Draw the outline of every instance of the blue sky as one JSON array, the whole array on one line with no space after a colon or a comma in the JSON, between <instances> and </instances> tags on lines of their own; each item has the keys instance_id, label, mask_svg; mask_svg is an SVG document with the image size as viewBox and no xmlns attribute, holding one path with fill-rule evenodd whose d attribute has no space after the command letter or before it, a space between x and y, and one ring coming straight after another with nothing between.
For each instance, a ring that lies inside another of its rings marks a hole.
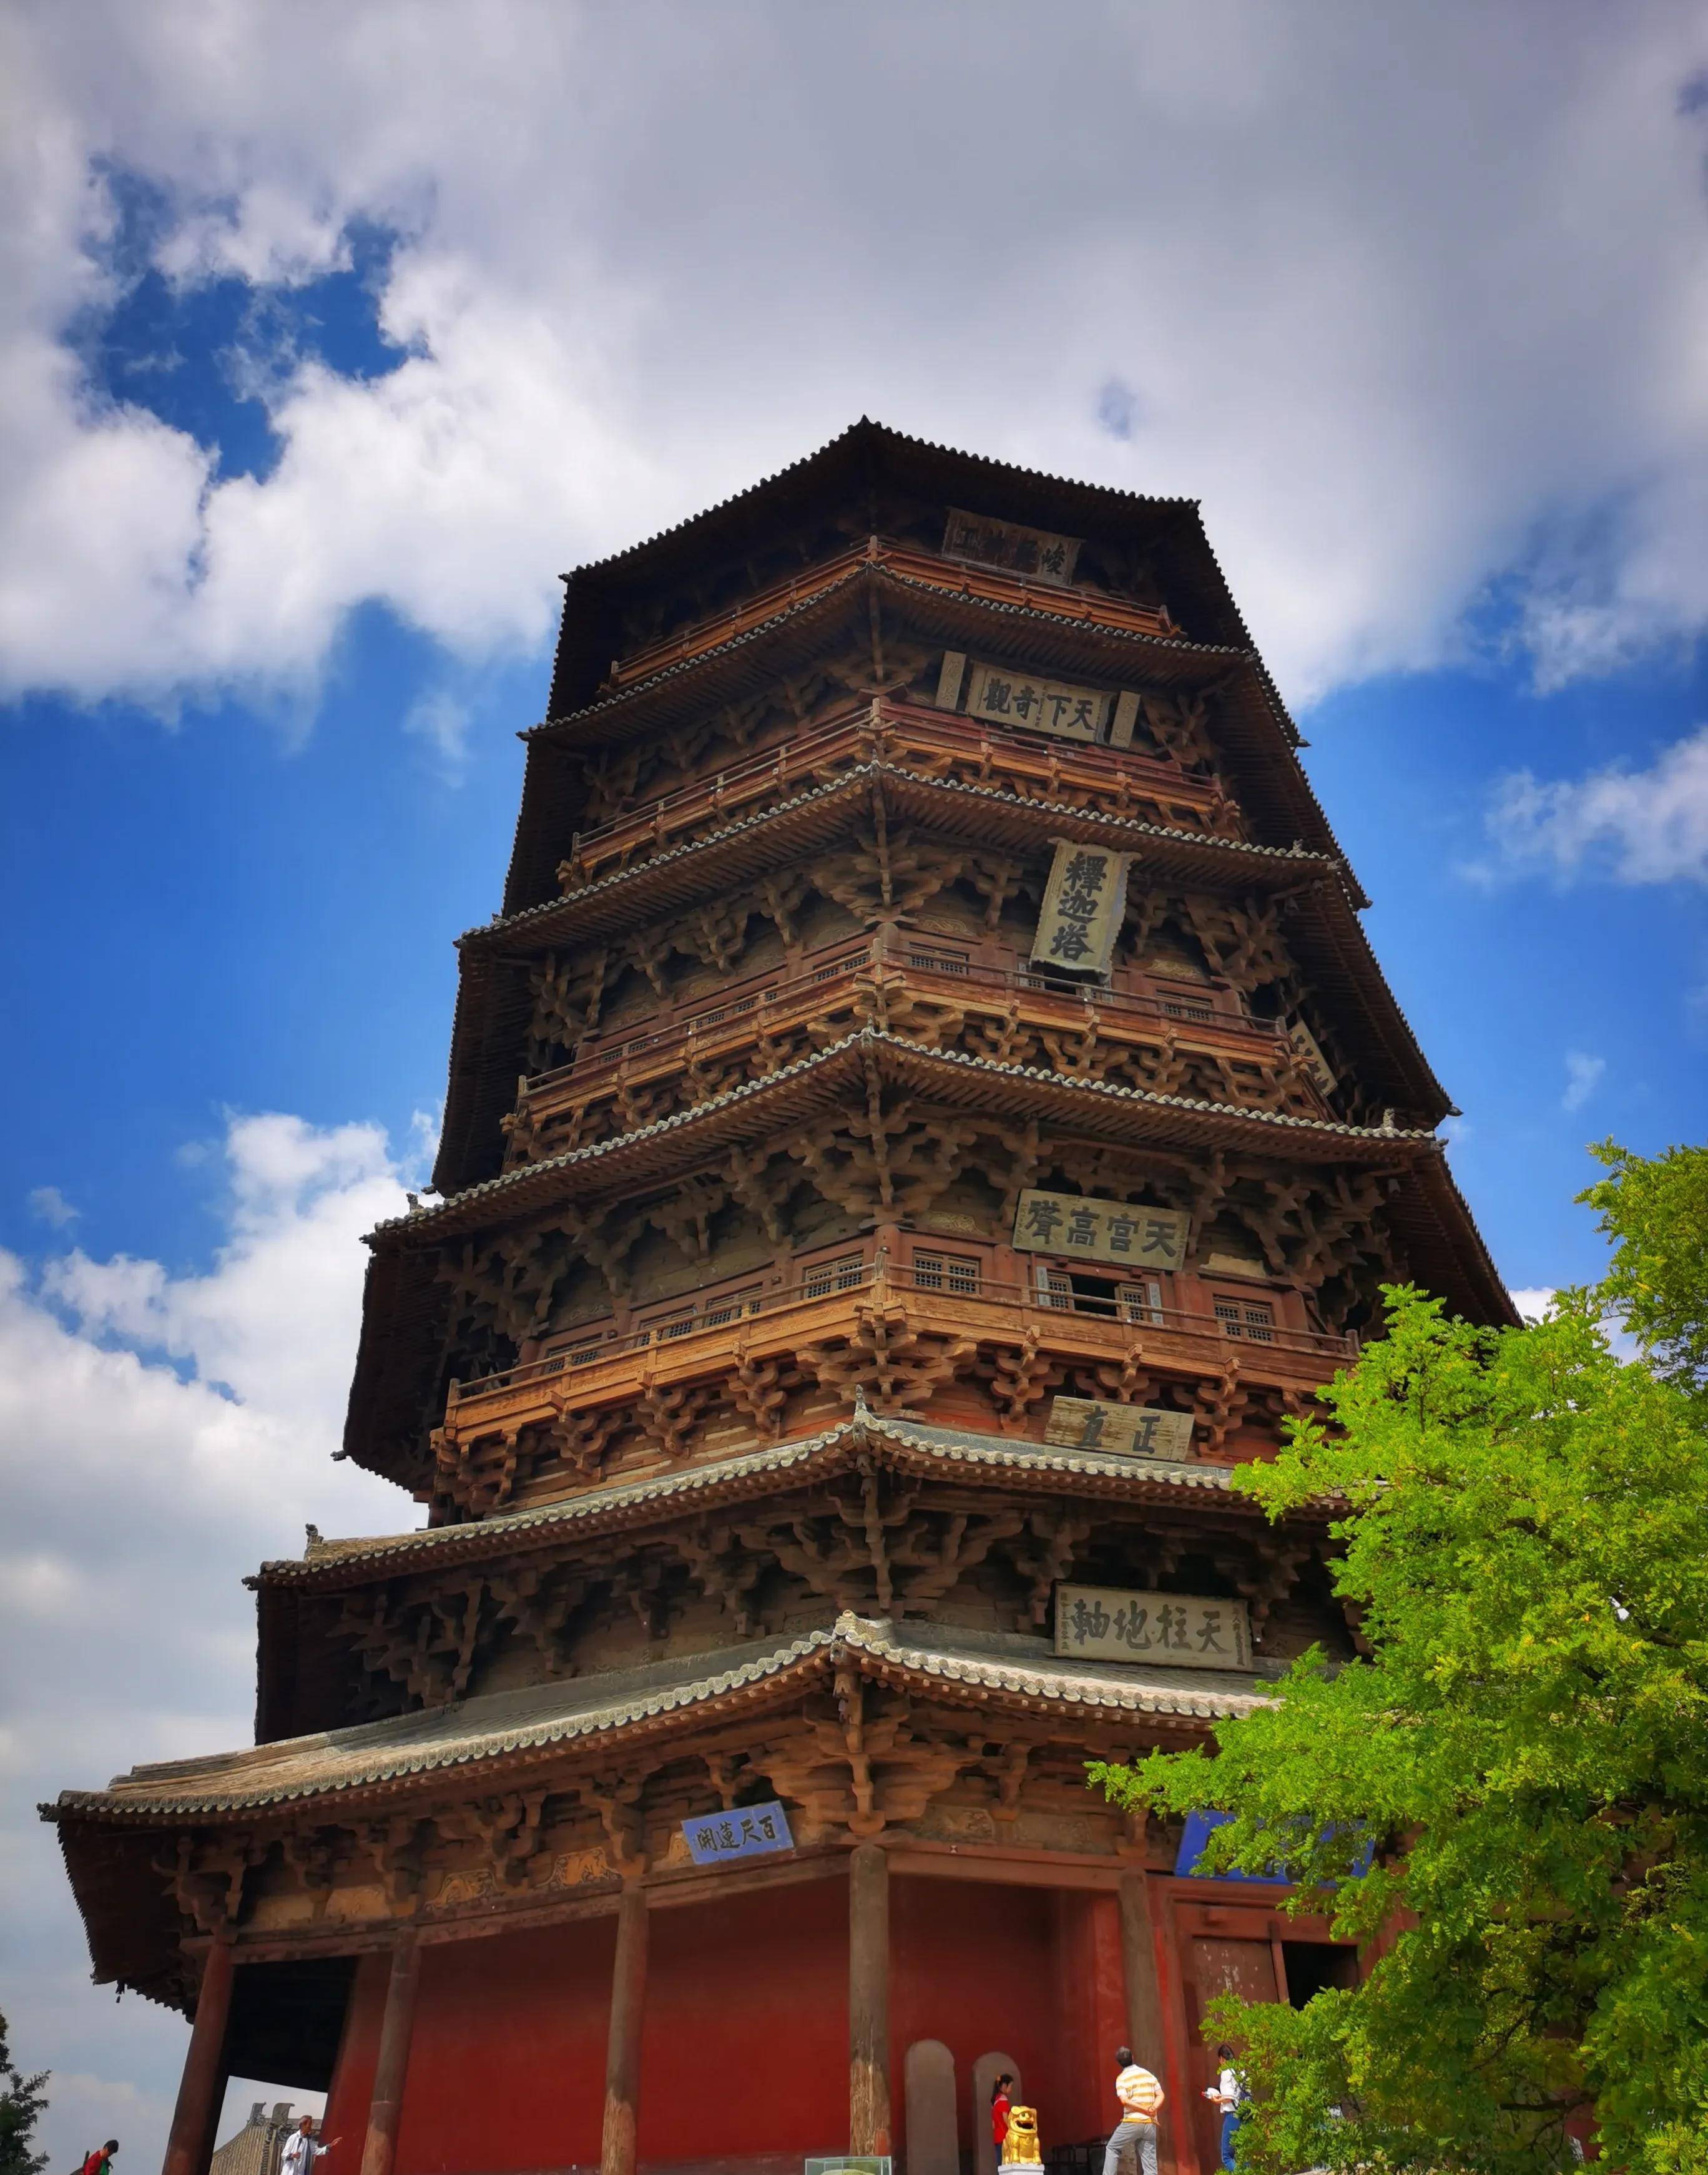
<instances>
[{"instance_id":1,"label":"blue sky","mask_svg":"<svg viewBox=\"0 0 1708 2175\"><path fill-rule=\"evenodd\" d=\"M1415 21L1329 0L1309 10L981 5L584 8L533 0L431 0L366 11L239 0L216 38L198 0L90 0L12 26L10 126L0 132L0 863L9 1060L0 1076L0 1450L14 1519L0 1545L0 1636L31 1659L8 1701L1 1996L20 2059L55 2068L54 2152L117 2130L146 2160L162 2135L184 2035L177 2020L89 1991L78 1925L33 1800L134 1761L240 1742L249 1725L253 1639L241 1574L301 1534L408 1523L401 1497L329 1460L353 1349L365 1229L420 1181L442 1089L458 933L496 906L521 778L517 734L540 712L561 571L717 501L869 414L920 435L1122 487L1196 495L1239 600L1306 735L1311 779L1368 890L1377 954L1462 1117L1453 1162L1508 1281L1532 1291L1597 1272L1584 1143L1609 1133L1643 1150L1704 1136L1708 1044L1708 34L1684 6L1445 6Z\"/></svg>"}]
</instances>

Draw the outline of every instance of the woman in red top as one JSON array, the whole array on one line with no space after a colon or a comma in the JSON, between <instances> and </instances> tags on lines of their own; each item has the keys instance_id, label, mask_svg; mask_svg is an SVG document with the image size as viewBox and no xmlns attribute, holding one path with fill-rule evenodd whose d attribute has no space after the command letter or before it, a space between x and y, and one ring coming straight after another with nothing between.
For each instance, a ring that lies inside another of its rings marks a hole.
<instances>
[{"instance_id":1,"label":"woman in red top","mask_svg":"<svg viewBox=\"0 0 1708 2175\"><path fill-rule=\"evenodd\" d=\"M1014 2081L1011 2073L1003 2073L995 2079L992 2089L991 2117L993 2140L997 2148L997 2159L1000 2166L1002 2145L1006 2143L1011 2102L1009 2088Z\"/></svg>"}]
</instances>

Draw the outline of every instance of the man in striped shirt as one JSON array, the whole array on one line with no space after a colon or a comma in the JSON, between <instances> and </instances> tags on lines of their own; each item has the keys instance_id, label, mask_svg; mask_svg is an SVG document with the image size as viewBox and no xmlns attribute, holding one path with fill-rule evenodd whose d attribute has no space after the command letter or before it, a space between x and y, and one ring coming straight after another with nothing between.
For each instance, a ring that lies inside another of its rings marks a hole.
<instances>
[{"instance_id":1,"label":"man in striped shirt","mask_svg":"<svg viewBox=\"0 0 1708 2175\"><path fill-rule=\"evenodd\" d=\"M1114 2085L1122 2118L1109 2138L1105 2152L1103 2175L1120 2175L1121 2160L1130 2147L1136 2149L1141 2175L1158 2175L1157 2115L1165 2096L1156 2076L1135 2063L1131 2049L1124 2047L1117 2050L1118 2075Z\"/></svg>"}]
</instances>

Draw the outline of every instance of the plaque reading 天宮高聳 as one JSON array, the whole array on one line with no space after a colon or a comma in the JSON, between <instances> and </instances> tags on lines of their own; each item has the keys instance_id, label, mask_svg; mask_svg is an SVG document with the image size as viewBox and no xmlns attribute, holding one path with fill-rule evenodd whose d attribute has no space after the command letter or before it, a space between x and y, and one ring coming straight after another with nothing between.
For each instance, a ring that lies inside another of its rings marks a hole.
<instances>
[{"instance_id":1,"label":"plaque reading \u5929\u5bae\u9ad8\u8073","mask_svg":"<svg viewBox=\"0 0 1708 2175\"><path fill-rule=\"evenodd\" d=\"M1120 1662L1147 1661L1181 1668L1244 1669L1251 1666L1252 1653L1248 1609L1243 1602L1222 1598L1063 1585L1055 1588L1055 1652L1059 1656Z\"/></svg>"},{"instance_id":2,"label":"plaque reading \u5929\u5bae\u9ad8\u8073","mask_svg":"<svg viewBox=\"0 0 1708 2175\"><path fill-rule=\"evenodd\" d=\"M1011 1239L1017 1250L1084 1258L1136 1270L1178 1270L1185 1265L1190 1219L1186 1212L1027 1188L1021 1193Z\"/></svg>"}]
</instances>

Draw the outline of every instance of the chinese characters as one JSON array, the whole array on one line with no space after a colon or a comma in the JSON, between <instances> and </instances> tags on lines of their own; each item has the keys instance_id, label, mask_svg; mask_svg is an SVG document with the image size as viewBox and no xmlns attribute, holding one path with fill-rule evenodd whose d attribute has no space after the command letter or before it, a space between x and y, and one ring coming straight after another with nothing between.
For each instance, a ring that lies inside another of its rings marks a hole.
<instances>
[{"instance_id":1,"label":"chinese characters","mask_svg":"<svg viewBox=\"0 0 1708 2175\"><path fill-rule=\"evenodd\" d=\"M1185 1263L1190 1218L1186 1212L1028 1189L1022 1191L1017 1209L1012 1242L1017 1250L1070 1256L1154 1272L1180 1269Z\"/></svg>"},{"instance_id":2,"label":"chinese characters","mask_svg":"<svg viewBox=\"0 0 1708 2175\"><path fill-rule=\"evenodd\" d=\"M1252 1665L1249 1612L1243 1601L1063 1585L1055 1589L1055 1650L1057 1655L1117 1661L1152 1660L1171 1668L1244 1669Z\"/></svg>"},{"instance_id":3,"label":"chinese characters","mask_svg":"<svg viewBox=\"0 0 1708 2175\"><path fill-rule=\"evenodd\" d=\"M1060 585L1072 580L1081 540L954 509L950 510L942 546L943 556L972 561Z\"/></svg>"},{"instance_id":4,"label":"chinese characters","mask_svg":"<svg viewBox=\"0 0 1708 2175\"><path fill-rule=\"evenodd\" d=\"M1112 699L1108 693L1087 687L1048 681L1011 666L975 664L970 675L966 714L998 723L1019 725L1063 737L1093 742L1101 737Z\"/></svg>"},{"instance_id":5,"label":"chinese characters","mask_svg":"<svg viewBox=\"0 0 1708 2175\"><path fill-rule=\"evenodd\" d=\"M1064 841L1057 843L1031 954L1033 960L1100 974L1107 971L1125 910L1129 857L1103 849Z\"/></svg>"},{"instance_id":6,"label":"chinese characters","mask_svg":"<svg viewBox=\"0 0 1708 2175\"><path fill-rule=\"evenodd\" d=\"M721 1813L693 1816L683 1823L683 1832L693 1863L707 1864L792 1849L794 1845L783 1805L773 1802Z\"/></svg>"},{"instance_id":7,"label":"chinese characters","mask_svg":"<svg viewBox=\"0 0 1708 2175\"><path fill-rule=\"evenodd\" d=\"M1190 1414L1174 1411L1058 1396L1052 1399L1045 1438L1053 1445L1176 1461L1190 1457L1193 1422Z\"/></svg>"}]
</instances>

